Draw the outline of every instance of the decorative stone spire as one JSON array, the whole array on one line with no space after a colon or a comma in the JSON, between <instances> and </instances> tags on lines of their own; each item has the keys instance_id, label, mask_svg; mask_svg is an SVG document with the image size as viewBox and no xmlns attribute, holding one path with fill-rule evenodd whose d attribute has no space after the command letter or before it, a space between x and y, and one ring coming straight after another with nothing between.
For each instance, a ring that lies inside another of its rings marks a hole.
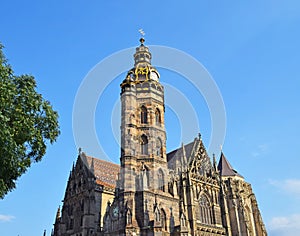
<instances>
[{"instance_id":1,"label":"decorative stone spire","mask_svg":"<svg viewBox=\"0 0 300 236\"><path fill-rule=\"evenodd\" d=\"M213 167L215 171L219 170L217 168L217 164L215 155L213 152Z\"/></svg>"}]
</instances>

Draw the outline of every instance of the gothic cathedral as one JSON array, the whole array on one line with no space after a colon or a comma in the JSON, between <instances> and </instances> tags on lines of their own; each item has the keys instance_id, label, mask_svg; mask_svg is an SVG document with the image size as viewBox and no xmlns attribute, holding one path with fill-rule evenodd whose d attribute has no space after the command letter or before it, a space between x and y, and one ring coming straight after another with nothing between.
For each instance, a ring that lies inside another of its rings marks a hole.
<instances>
[{"instance_id":1,"label":"gothic cathedral","mask_svg":"<svg viewBox=\"0 0 300 236\"><path fill-rule=\"evenodd\" d=\"M134 56L134 66L128 73L121 85L121 146L120 165L112 163L88 156L84 153L80 152L76 163L73 167L68 181L62 208L58 208L52 236L103 236L126 235L145 236L152 235L162 236L167 235L198 236L202 235L255 236L263 236L267 234L258 206L256 199L251 187L238 172L233 169L222 152L218 165L214 155L211 162L200 135L190 143L182 146L172 152L166 153L166 137L164 113L164 88L159 81L160 74L151 64L151 54L142 37L140 46L136 48Z\"/></svg>"}]
</instances>

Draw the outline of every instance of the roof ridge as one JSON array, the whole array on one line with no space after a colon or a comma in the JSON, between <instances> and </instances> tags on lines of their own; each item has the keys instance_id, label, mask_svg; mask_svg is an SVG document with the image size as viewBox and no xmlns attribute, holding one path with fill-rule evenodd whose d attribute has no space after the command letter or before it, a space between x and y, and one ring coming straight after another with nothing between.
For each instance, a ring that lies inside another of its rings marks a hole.
<instances>
[{"instance_id":1,"label":"roof ridge","mask_svg":"<svg viewBox=\"0 0 300 236\"><path fill-rule=\"evenodd\" d=\"M180 150L182 150L182 146L178 147L178 148L171 151L167 153L167 155L177 151ZM183 145L185 149L186 147L187 146L195 142L195 138L194 140L188 143Z\"/></svg>"},{"instance_id":2,"label":"roof ridge","mask_svg":"<svg viewBox=\"0 0 300 236\"><path fill-rule=\"evenodd\" d=\"M88 159L89 158L93 159L97 161L98 160L99 161L108 163L116 166L120 167L120 164L119 164L112 162L106 160L91 156L85 155Z\"/></svg>"}]
</instances>

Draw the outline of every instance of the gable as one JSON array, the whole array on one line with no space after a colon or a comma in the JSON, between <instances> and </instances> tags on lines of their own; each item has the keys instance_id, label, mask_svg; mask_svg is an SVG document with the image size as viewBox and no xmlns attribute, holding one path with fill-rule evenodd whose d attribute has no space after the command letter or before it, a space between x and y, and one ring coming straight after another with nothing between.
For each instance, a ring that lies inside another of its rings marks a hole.
<instances>
[{"instance_id":1,"label":"gable","mask_svg":"<svg viewBox=\"0 0 300 236\"><path fill-rule=\"evenodd\" d=\"M171 169L175 171L180 170L184 169L183 168L187 169L192 172L201 174L202 175L211 171L212 166L211 162L201 138L195 138L192 142L185 145L167 154L168 165L169 169Z\"/></svg>"},{"instance_id":2,"label":"gable","mask_svg":"<svg viewBox=\"0 0 300 236\"><path fill-rule=\"evenodd\" d=\"M198 175L204 176L211 175L212 171L212 166L211 161L209 157L202 141L203 140L198 140L197 145L195 145L190 157L189 162L188 168L191 173L200 174Z\"/></svg>"}]
</instances>

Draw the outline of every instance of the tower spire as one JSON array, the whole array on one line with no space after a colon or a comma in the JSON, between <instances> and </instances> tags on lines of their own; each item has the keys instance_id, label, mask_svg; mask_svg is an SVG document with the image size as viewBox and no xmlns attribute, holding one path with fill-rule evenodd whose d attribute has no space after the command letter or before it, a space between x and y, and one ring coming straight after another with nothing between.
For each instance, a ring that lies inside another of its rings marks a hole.
<instances>
[{"instance_id":1,"label":"tower spire","mask_svg":"<svg viewBox=\"0 0 300 236\"><path fill-rule=\"evenodd\" d=\"M220 159L218 166L218 170L220 171L221 176L235 176L243 178L236 170L234 170L228 161L223 152L222 150L221 154Z\"/></svg>"}]
</instances>

